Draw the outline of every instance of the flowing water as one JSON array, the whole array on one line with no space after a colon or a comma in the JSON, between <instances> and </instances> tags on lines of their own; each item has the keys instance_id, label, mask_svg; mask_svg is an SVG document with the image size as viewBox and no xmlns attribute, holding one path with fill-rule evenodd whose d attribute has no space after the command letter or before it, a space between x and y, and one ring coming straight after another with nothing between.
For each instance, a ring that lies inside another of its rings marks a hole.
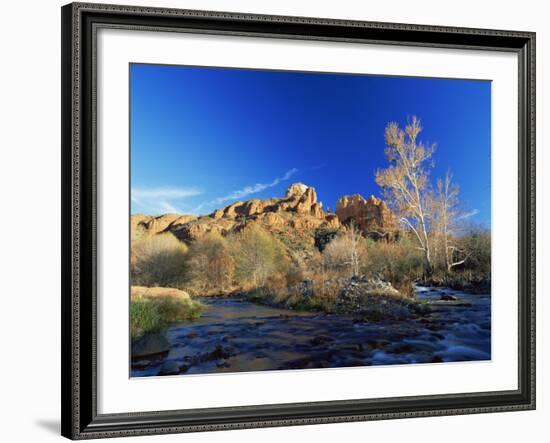
<instances>
[{"instance_id":1,"label":"flowing water","mask_svg":"<svg viewBox=\"0 0 550 443\"><path fill-rule=\"evenodd\" d=\"M472 295L444 288L416 287L417 298L430 304L430 313L413 319L401 320L367 321L351 316L294 311L269 307L234 298L206 298L201 300L208 307L199 321L173 324L166 333L171 351L156 357L132 360L131 377L137 377L170 374L197 374L227 372L343 367L379 365L491 360L491 303L489 295Z\"/></svg>"}]
</instances>

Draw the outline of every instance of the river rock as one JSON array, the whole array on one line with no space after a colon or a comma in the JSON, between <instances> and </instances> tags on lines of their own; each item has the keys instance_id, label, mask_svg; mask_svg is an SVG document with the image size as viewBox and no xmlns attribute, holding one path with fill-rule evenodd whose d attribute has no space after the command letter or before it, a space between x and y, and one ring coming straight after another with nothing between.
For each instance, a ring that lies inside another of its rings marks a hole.
<instances>
[{"instance_id":1,"label":"river rock","mask_svg":"<svg viewBox=\"0 0 550 443\"><path fill-rule=\"evenodd\" d=\"M341 314L354 314L362 316L372 320L395 319L403 319L408 318L415 314L420 313L420 305L412 300L402 295L389 283L375 277L371 278L364 276L354 276L343 284L335 303L335 312Z\"/></svg>"},{"instance_id":2,"label":"river rock","mask_svg":"<svg viewBox=\"0 0 550 443\"><path fill-rule=\"evenodd\" d=\"M329 336L317 336L310 340L311 345L316 346L320 345L334 341L334 338L333 338Z\"/></svg>"},{"instance_id":3,"label":"river rock","mask_svg":"<svg viewBox=\"0 0 550 443\"><path fill-rule=\"evenodd\" d=\"M137 358L160 354L168 352L170 348L169 342L163 335L158 333L148 334L144 336L132 343L131 350L132 358Z\"/></svg>"},{"instance_id":4,"label":"river rock","mask_svg":"<svg viewBox=\"0 0 550 443\"><path fill-rule=\"evenodd\" d=\"M459 299L455 296L447 294L443 294L442 296L441 294L440 300L445 301L456 301Z\"/></svg>"},{"instance_id":5,"label":"river rock","mask_svg":"<svg viewBox=\"0 0 550 443\"><path fill-rule=\"evenodd\" d=\"M180 373L180 367L178 363L176 361L172 360L168 360L163 362L160 368L159 375L176 375Z\"/></svg>"},{"instance_id":6,"label":"river rock","mask_svg":"<svg viewBox=\"0 0 550 443\"><path fill-rule=\"evenodd\" d=\"M222 359L216 363L216 367L221 368L226 368L230 367L230 363L225 359ZM255 357L258 358L260 357Z\"/></svg>"}]
</instances>

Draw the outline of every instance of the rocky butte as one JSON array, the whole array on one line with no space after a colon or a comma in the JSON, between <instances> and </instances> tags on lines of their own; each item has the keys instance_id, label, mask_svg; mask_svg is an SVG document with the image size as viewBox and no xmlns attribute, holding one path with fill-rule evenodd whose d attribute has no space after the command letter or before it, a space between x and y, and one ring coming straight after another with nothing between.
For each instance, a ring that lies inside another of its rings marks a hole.
<instances>
[{"instance_id":1,"label":"rocky butte","mask_svg":"<svg viewBox=\"0 0 550 443\"><path fill-rule=\"evenodd\" d=\"M337 201L336 214L340 222L347 225L353 221L353 222L364 235L376 239L386 238L391 239L397 234L398 228L397 218L393 212L389 209L384 201L372 195L367 199L358 194L342 197Z\"/></svg>"},{"instance_id":2,"label":"rocky butte","mask_svg":"<svg viewBox=\"0 0 550 443\"><path fill-rule=\"evenodd\" d=\"M293 183L287 190L284 197L263 200L257 199L236 202L216 210L208 215L198 217L189 215L167 214L156 217L138 214L131 217L132 238L164 232L171 232L182 241L189 243L210 232L216 232L224 236L235 232L239 232L254 224L258 224L267 230L281 237L313 244L316 230L337 231L343 229L353 221L364 234L374 238L391 237L397 230L396 218L384 201L372 196L365 200L361 195L344 196L338 200L336 213L324 212L322 203L317 200L316 188L300 183Z\"/></svg>"}]
</instances>

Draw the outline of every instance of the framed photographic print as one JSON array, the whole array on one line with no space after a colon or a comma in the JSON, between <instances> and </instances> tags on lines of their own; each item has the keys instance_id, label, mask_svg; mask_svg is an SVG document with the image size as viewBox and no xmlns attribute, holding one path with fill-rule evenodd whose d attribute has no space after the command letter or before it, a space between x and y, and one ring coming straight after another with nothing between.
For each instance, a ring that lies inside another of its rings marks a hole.
<instances>
[{"instance_id":1,"label":"framed photographic print","mask_svg":"<svg viewBox=\"0 0 550 443\"><path fill-rule=\"evenodd\" d=\"M535 396L535 35L528 32L474 29L75 3L62 7L62 323L62 434L76 439L534 409Z\"/></svg>"}]
</instances>

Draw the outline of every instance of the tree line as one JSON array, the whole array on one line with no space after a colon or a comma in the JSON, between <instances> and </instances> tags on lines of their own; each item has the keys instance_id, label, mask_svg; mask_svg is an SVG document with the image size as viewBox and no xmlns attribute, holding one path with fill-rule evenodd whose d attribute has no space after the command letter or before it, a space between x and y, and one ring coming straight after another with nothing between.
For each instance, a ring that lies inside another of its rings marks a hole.
<instances>
[{"instance_id":1,"label":"tree line","mask_svg":"<svg viewBox=\"0 0 550 443\"><path fill-rule=\"evenodd\" d=\"M310 245L297 244L293 246L289 240L265 229L258 223L250 223L241 231L222 236L217 232L211 232L187 245L169 233L145 236L132 242L131 277L133 285L176 287L197 295L223 294L235 291L263 291L281 299L292 297L300 299L304 281L310 281L314 297L323 301L334 299L345 280L358 275L376 276L388 281L404 294L413 295L413 282L422 279L461 279L467 282L490 279L491 255L491 238L489 229L465 225L465 218L460 208L459 189L450 172L433 184L431 178L435 145L427 145L418 138L422 130L419 118L414 117L402 130L397 123L389 123L385 130L385 154L389 165L375 173L375 180L381 188L388 203L398 218L401 228L395 240L374 240L365 235L352 223L339 229L315 232Z\"/></svg>"}]
</instances>

